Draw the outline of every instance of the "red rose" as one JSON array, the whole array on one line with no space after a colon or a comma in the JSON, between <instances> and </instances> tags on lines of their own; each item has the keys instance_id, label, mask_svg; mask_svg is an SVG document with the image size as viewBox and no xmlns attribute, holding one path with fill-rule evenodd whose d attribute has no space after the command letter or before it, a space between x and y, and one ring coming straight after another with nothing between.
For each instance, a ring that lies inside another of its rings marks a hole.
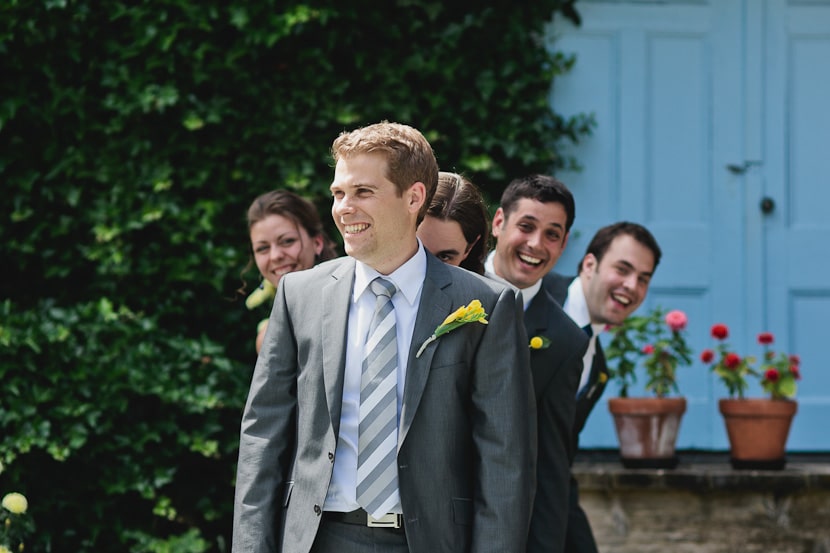
<instances>
[{"instance_id":1,"label":"red rose","mask_svg":"<svg viewBox=\"0 0 830 553\"><path fill-rule=\"evenodd\" d=\"M800 366L800 357L794 354L789 356L789 362L793 365Z\"/></svg>"},{"instance_id":2,"label":"red rose","mask_svg":"<svg viewBox=\"0 0 830 553\"><path fill-rule=\"evenodd\" d=\"M718 323L711 327L711 336L719 340L723 340L727 338L729 333L728 328L725 324Z\"/></svg>"},{"instance_id":3,"label":"red rose","mask_svg":"<svg viewBox=\"0 0 830 553\"><path fill-rule=\"evenodd\" d=\"M665 320L666 323L672 331L677 332L681 330L685 329L688 321L686 314L682 311L678 310L674 310L667 313Z\"/></svg>"},{"instance_id":4,"label":"red rose","mask_svg":"<svg viewBox=\"0 0 830 553\"><path fill-rule=\"evenodd\" d=\"M724 359L724 365L730 369L734 369L738 367L741 363L741 359L739 355L735 353L731 352L727 353Z\"/></svg>"},{"instance_id":5,"label":"red rose","mask_svg":"<svg viewBox=\"0 0 830 553\"><path fill-rule=\"evenodd\" d=\"M758 343L764 345L772 344L774 340L773 334L769 332L763 332L757 335L757 339Z\"/></svg>"},{"instance_id":6,"label":"red rose","mask_svg":"<svg viewBox=\"0 0 830 553\"><path fill-rule=\"evenodd\" d=\"M714 358L714 352L710 349L706 349L701 353L700 358L703 363L707 364L712 362Z\"/></svg>"},{"instance_id":7,"label":"red rose","mask_svg":"<svg viewBox=\"0 0 830 553\"><path fill-rule=\"evenodd\" d=\"M650 344L646 344L642 349L642 353L648 355L653 353L654 351L654 346Z\"/></svg>"},{"instance_id":8,"label":"red rose","mask_svg":"<svg viewBox=\"0 0 830 553\"><path fill-rule=\"evenodd\" d=\"M778 370L774 368L768 368L765 372L765 380L772 382L777 382L780 376Z\"/></svg>"},{"instance_id":9,"label":"red rose","mask_svg":"<svg viewBox=\"0 0 830 553\"><path fill-rule=\"evenodd\" d=\"M800 380L801 378L800 371L799 367L795 365L791 365L789 368L790 373L792 374L795 380Z\"/></svg>"}]
</instances>

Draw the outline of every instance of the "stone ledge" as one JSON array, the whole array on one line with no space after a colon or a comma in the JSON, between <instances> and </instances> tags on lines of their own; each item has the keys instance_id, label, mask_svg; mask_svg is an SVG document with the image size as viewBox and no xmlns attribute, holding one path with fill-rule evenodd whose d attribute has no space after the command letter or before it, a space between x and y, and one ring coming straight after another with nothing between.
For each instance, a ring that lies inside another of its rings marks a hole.
<instances>
[{"instance_id":1,"label":"stone ledge","mask_svg":"<svg viewBox=\"0 0 830 553\"><path fill-rule=\"evenodd\" d=\"M770 492L777 494L789 494L807 491L830 491L830 454L787 454L787 466L781 471L737 470L730 467L728 453L716 453L696 451L678 451L679 465L673 469L631 469L623 467L619 460L617 450L588 450L577 453L572 471L579 484L581 490L681 490L703 492L730 491Z\"/></svg>"}]
</instances>

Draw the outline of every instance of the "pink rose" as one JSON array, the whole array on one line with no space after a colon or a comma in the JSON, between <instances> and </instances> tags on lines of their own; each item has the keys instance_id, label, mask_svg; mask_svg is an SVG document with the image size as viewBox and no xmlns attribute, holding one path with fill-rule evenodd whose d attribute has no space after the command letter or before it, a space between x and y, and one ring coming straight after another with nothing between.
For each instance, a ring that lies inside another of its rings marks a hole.
<instances>
[{"instance_id":1,"label":"pink rose","mask_svg":"<svg viewBox=\"0 0 830 553\"><path fill-rule=\"evenodd\" d=\"M672 331L676 332L685 329L688 321L686 314L682 311L678 310L673 310L666 314L665 320L666 323Z\"/></svg>"}]
</instances>

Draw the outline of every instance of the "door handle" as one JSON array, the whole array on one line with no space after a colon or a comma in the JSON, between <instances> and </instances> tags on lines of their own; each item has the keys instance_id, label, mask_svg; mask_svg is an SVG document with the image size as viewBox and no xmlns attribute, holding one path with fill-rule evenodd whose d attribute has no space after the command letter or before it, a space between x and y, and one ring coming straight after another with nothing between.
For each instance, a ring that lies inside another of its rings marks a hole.
<instances>
[{"instance_id":1,"label":"door handle","mask_svg":"<svg viewBox=\"0 0 830 553\"><path fill-rule=\"evenodd\" d=\"M759 166L763 163L759 160L749 160L744 162L741 164L728 164L725 166L727 170L736 175L740 175L744 174L753 166Z\"/></svg>"},{"instance_id":2,"label":"door handle","mask_svg":"<svg viewBox=\"0 0 830 553\"><path fill-rule=\"evenodd\" d=\"M766 215L767 215L773 212L775 207L775 203L773 199L769 197L764 197L761 199L760 206L761 212Z\"/></svg>"}]
</instances>

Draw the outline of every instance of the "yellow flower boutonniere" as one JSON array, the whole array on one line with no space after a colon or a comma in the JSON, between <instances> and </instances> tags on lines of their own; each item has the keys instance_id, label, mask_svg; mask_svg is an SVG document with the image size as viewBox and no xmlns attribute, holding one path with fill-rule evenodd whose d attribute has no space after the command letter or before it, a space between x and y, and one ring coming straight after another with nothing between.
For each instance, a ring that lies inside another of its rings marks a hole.
<instances>
[{"instance_id":1,"label":"yellow flower boutonniere","mask_svg":"<svg viewBox=\"0 0 830 553\"><path fill-rule=\"evenodd\" d=\"M549 347L551 342L549 338L542 336L534 336L530 341L529 346L531 350L545 349Z\"/></svg>"},{"instance_id":2,"label":"yellow flower boutonniere","mask_svg":"<svg viewBox=\"0 0 830 553\"><path fill-rule=\"evenodd\" d=\"M603 372L604 373L600 373L598 377L600 383L603 384L608 380L608 376L607 374Z\"/></svg>"},{"instance_id":3,"label":"yellow flower boutonniere","mask_svg":"<svg viewBox=\"0 0 830 553\"><path fill-rule=\"evenodd\" d=\"M452 313L437 327L433 333L420 347L416 355L417 359L422 353L428 345L442 335L447 333L465 324L472 322L478 322L482 324L489 324L485 317L487 316L479 300L474 299L466 306L462 306Z\"/></svg>"},{"instance_id":4,"label":"yellow flower boutonniere","mask_svg":"<svg viewBox=\"0 0 830 553\"><path fill-rule=\"evenodd\" d=\"M266 301L275 297L275 289L271 282L264 279L259 286L248 296L245 303L247 308L250 310L260 305Z\"/></svg>"}]
</instances>

